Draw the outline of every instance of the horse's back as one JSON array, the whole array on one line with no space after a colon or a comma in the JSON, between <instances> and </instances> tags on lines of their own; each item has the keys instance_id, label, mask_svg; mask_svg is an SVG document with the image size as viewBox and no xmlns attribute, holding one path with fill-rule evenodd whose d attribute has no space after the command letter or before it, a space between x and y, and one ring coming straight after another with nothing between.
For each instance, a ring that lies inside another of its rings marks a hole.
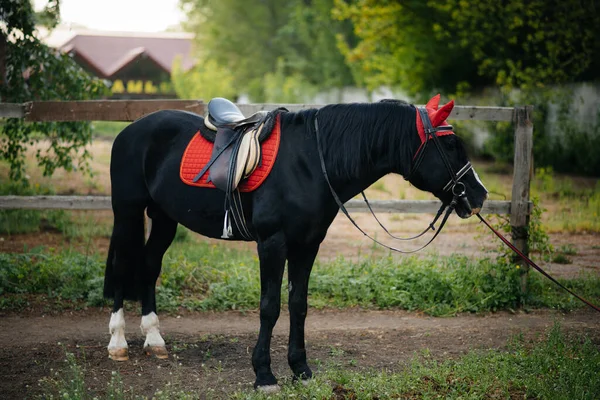
<instances>
[{"instance_id":1,"label":"horse's back","mask_svg":"<svg viewBox=\"0 0 600 400\"><path fill-rule=\"evenodd\" d=\"M110 168L112 191L113 197L137 197L142 196L142 191L147 198L147 190L146 186L148 173L159 168L164 162L165 158L177 152L177 148L185 146L203 123L203 118L196 114L178 110L162 110L147 115L130 124L117 135L112 147Z\"/></svg>"}]
</instances>

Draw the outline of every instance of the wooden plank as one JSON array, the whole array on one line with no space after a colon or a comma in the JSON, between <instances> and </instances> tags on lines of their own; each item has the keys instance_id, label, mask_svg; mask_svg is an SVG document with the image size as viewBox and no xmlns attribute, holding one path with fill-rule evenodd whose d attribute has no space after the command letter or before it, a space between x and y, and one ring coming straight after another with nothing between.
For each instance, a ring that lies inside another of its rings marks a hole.
<instances>
[{"instance_id":1,"label":"wooden plank","mask_svg":"<svg viewBox=\"0 0 600 400\"><path fill-rule=\"evenodd\" d=\"M0 196L0 209L54 209L77 210L102 210L111 209L111 203L110 196ZM390 201L372 201L371 204L374 211L382 213L428 213L435 214L439 208L440 204L439 201L429 200L392 200ZM509 214L511 206L510 201L487 201L484 205L482 212L484 214ZM363 200L351 200L345 204L347 209L352 212L369 212Z\"/></svg>"},{"instance_id":2,"label":"wooden plank","mask_svg":"<svg viewBox=\"0 0 600 400\"><path fill-rule=\"evenodd\" d=\"M513 245L525 254L528 254L528 235L529 213L528 206L530 198L530 185L533 172L533 125L532 120L533 106L516 107L515 124L515 141L514 162L513 183L510 219ZM527 275L529 268L521 259L518 264L522 265L521 285L521 289L524 294L527 290Z\"/></svg>"},{"instance_id":3,"label":"wooden plank","mask_svg":"<svg viewBox=\"0 0 600 400\"><path fill-rule=\"evenodd\" d=\"M0 118L23 118L24 114L24 105L19 103L0 103Z\"/></svg>"},{"instance_id":4,"label":"wooden plank","mask_svg":"<svg viewBox=\"0 0 600 400\"><path fill-rule=\"evenodd\" d=\"M435 214L438 210L441 204L439 201L433 200L383 200L379 201L370 201L373 211L380 213L414 213L412 214L426 213ZM487 200L484 204L481 214L509 214L511 206L510 201ZM344 204L349 212L369 212L363 200L351 200Z\"/></svg>"},{"instance_id":5,"label":"wooden plank","mask_svg":"<svg viewBox=\"0 0 600 400\"><path fill-rule=\"evenodd\" d=\"M514 107L492 107L470 106L455 106L449 118L455 120L476 120L499 121L513 121L514 117ZM302 110L313 108L321 108L325 106L321 104L236 104L245 115L250 115L256 112L264 110L273 110L279 107L284 107L291 111L296 112Z\"/></svg>"},{"instance_id":6,"label":"wooden plank","mask_svg":"<svg viewBox=\"0 0 600 400\"><path fill-rule=\"evenodd\" d=\"M89 101L58 101L30 102L23 105L12 103L0 103L0 117L18 118L23 117L28 121L76 121L95 120L118 121L132 121L146 114L162 109L182 109L204 115L206 106L200 101L196 100L91 100ZM449 119L464 120L512 121L514 117L514 109L510 107L455 106ZM283 106L291 111L298 111L313 108L322 108L323 104L236 104L246 116L262 110L272 110Z\"/></svg>"},{"instance_id":7,"label":"wooden plank","mask_svg":"<svg viewBox=\"0 0 600 400\"><path fill-rule=\"evenodd\" d=\"M0 209L53 209L76 210L102 210L111 209L111 200L110 196L0 196Z\"/></svg>"},{"instance_id":8,"label":"wooden plank","mask_svg":"<svg viewBox=\"0 0 600 400\"><path fill-rule=\"evenodd\" d=\"M145 115L159 110L170 109L177 109L204 114L206 105L196 100L92 100L88 101L40 101L25 103L25 121L133 121Z\"/></svg>"}]
</instances>

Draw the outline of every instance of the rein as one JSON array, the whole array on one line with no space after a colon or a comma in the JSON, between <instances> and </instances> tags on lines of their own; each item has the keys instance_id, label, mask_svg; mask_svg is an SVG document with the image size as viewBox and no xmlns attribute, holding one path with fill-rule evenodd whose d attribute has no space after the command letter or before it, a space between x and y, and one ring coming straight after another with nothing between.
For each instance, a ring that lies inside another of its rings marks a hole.
<instances>
[{"instance_id":1,"label":"rein","mask_svg":"<svg viewBox=\"0 0 600 400\"><path fill-rule=\"evenodd\" d=\"M391 234L383 225L376 216L369 203L364 192L361 192L366 203L373 216L386 233L392 237L399 240L410 240L415 239L423 235L430 229L435 230L434 225L446 208L446 211L439 228L431 239L425 244L417 249L408 251L399 249L385 244L372 237L362 229L350 215L343 203L335 191L330 181L326 168L320 136L320 132L318 124L318 118L319 110L317 110L314 119L315 134L317 142L317 147L322 171L331 193L337 205L344 214L357 229L365 236L374 242L390 250L405 254L415 253L427 247L437 237L444 227L447 220L462 197L467 203L464 184L458 181L457 177L453 173L449 163L447 165L451 174L451 180L449 184L455 183L451 186L453 198L449 205L442 204L436 216L431 224L422 233L410 238L398 238ZM425 129L432 137L437 139L435 133L437 129L432 127L428 116L425 111L426 119L426 125L431 129ZM436 144L437 147L443 155L443 150L437 141ZM463 174L467 172L470 168L470 163L468 163L468 168ZM417 169L413 167L411 174ZM462 188L457 191L457 187ZM444 159L447 160L444 153Z\"/></svg>"},{"instance_id":2,"label":"rein","mask_svg":"<svg viewBox=\"0 0 600 400\"><path fill-rule=\"evenodd\" d=\"M524 254L518 249L507 239L499 232L494 228L478 213L477 216L490 230L526 263L535 269L554 283L596 311L600 312L600 307L593 304L566 287L550 275Z\"/></svg>"}]
</instances>

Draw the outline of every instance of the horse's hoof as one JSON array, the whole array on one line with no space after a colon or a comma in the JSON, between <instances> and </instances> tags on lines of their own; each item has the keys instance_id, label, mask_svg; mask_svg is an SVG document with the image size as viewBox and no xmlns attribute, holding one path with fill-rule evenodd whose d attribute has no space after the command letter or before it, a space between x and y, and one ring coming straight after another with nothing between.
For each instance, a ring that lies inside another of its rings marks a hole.
<instances>
[{"instance_id":1,"label":"horse's hoof","mask_svg":"<svg viewBox=\"0 0 600 400\"><path fill-rule=\"evenodd\" d=\"M168 352L165 346L148 346L144 348L146 355L152 356L153 354L156 358L163 359L167 359L168 357Z\"/></svg>"},{"instance_id":2,"label":"horse's hoof","mask_svg":"<svg viewBox=\"0 0 600 400\"><path fill-rule=\"evenodd\" d=\"M281 389L279 385L275 384L276 385L270 385L258 386L256 389L261 392L267 394L272 394L280 392Z\"/></svg>"},{"instance_id":3,"label":"horse's hoof","mask_svg":"<svg viewBox=\"0 0 600 400\"><path fill-rule=\"evenodd\" d=\"M109 354L109 358L115 361L126 361L129 359L128 352L128 348L109 348L108 350Z\"/></svg>"}]
</instances>

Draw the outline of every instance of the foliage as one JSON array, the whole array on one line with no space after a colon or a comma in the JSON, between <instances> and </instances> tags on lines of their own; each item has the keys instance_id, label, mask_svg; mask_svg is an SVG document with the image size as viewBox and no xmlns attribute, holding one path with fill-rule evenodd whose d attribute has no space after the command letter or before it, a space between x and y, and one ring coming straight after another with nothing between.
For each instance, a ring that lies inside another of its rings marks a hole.
<instances>
[{"instance_id":1,"label":"foliage","mask_svg":"<svg viewBox=\"0 0 600 400\"><path fill-rule=\"evenodd\" d=\"M188 29L197 33L198 50L197 58L201 60L212 60L234 78L233 87L237 96L247 92L255 102L273 98L283 102L292 102L298 98L298 91L305 85L318 85L320 89L345 86L352 83L352 77L341 55L337 49L335 35L340 32L352 32L349 24L332 20L330 13L333 0L296 0L284 2L273 0L258 2L249 7L245 0L232 0L212 1L206 0L181 0L181 4L188 10ZM281 91L273 84L285 76L285 84L288 88Z\"/></svg>"},{"instance_id":2,"label":"foliage","mask_svg":"<svg viewBox=\"0 0 600 400\"><path fill-rule=\"evenodd\" d=\"M181 65L181 57L174 61L171 78L176 93L179 98L186 99L200 99L207 102L214 97L221 97L230 98L236 96L236 91L234 88L233 77L227 68L223 68L214 59L199 60L197 64L188 71L183 71Z\"/></svg>"},{"instance_id":3,"label":"foliage","mask_svg":"<svg viewBox=\"0 0 600 400\"><path fill-rule=\"evenodd\" d=\"M556 171L597 176L600 169L600 154L594 150L600 146L600 108L594 121L587 118L580 118L576 112L581 100L575 97L571 86L562 87L535 88L530 90L513 91L509 97L498 100L501 105L513 106L520 104L534 104L534 109L532 122L534 127L533 134L533 152L536 165L544 167L550 166ZM514 124L500 122L487 125L493 133L485 145L484 152L501 161L512 162L514 143Z\"/></svg>"},{"instance_id":4,"label":"foliage","mask_svg":"<svg viewBox=\"0 0 600 400\"><path fill-rule=\"evenodd\" d=\"M468 49L472 60L476 63L478 75L492 79L495 84L506 89L519 88L524 91L547 85L573 81L585 78L587 73L593 73L598 64L593 54L599 55L600 45L596 39L600 31L597 25L598 13L594 0L585 0L578 2L577 6L567 2L556 0L510 0L502 3L492 0L477 1L476 7L473 2L461 0L445 0L438 2L429 2L433 8L444 14L447 18L439 19L433 27L438 39L446 41L451 50Z\"/></svg>"},{"instance_id":5,"label":"foliage","mask_svg":"<svg viewBox=\"0 0 600 400\"><path fill-rule=\"evenodd\" d=\"M105 87L101 81L89 77L68 55L60 54L44 45L35 35L35 15L29 1L2 2L0 9L0 19L6 20L6 25L0 25L0 46L6 47L6 77L1 77L0 98L5 102L21 103L34 100L80 100L94 98L104 93ZM89 163L90 155L86 147L91 141L90 123L84 122L25 123L22 119L6 119L2 125L2 138L0 148L0 156L10 163L10 179L26 181L25 166L25 153L27 146L40 142L47 148L39 147L36 153L37 160L44 169L44 175L52 175L56 168L63 168L69 171L79 168L89 172ZM38 19L54 27L58 19L59 0L50 1Z\"/></svg>"},{"instance_id":6,"label":"foliage","mask_svg":"<svg viewBox=\"0 0 600 400\"><path fill-rule=\"evenodd\" d=\"M550 239L542 223L542 214L547 211L540 206L539 198L534 196L531 200L533 204L533 208L529 217L527 244L529 251L540 253L544 258L548 259L554 254L554 248L550 242ZM506 234L511 233L510 217L507 215L496 215L495 217L498 222L493 224L495 229ZM500 242L496 250L500 258L509 259L514 258L514 253L504 243Z\"/></svg>"},{"instance_id":7,"label":"foliage","mask_svg":"<svg viewBox=\"0 0 600 400\"><path fill-rule=\"evenodd\" d=\"M354 33L359 39L355 46L344 36L338 35L339 45L352 69L356 83L372 90L384 85L391 86L398 86L411 95L422 99L433 91L455 92L459 83L467 81L478 85L479 77L475 72L476 65L472 63L467 49L449 49L449 43L435 35L438 22L448 17L445 12L426 2L415 0L400 2L377 0L356 0L350 1L336 0L332 14L338 19L351 21L354 27Z\"/></svg>"},{"instance_id":8,"label":"foliage","mask_svg":"<svg viewBox=\"0 0 600 400\"><path fill-rule=\"evenodd\" d=\"M341 258L315 267L309 286L309 303L314 307L360 307L384 309L397 308L422 311L430 315L450 315L459 312L482 312L516 308L524 302L534 307L555 307L567 310L581 306L576 301L536 275L531 276L531 289L527 299L522 298L519 281L520 269L508 260L472 260L459 256L423 259L409 258L399 261L389 257L378 259L366 258L357 262L349 262ZM256 309L260 295L258 259L253 255L212 245L195 243L191 245L179 242L174 244L165 256L157 296L158 308L165 311L190 310L245 310ZM64 301L73 301L72 306L105 304L102 298L102 278L104 270L104 255L84 255L72 250L44 252L40 247L24 254L0 254L0 291L8 300L0 304L2 308L22 307L31 294L43 295L64 308ZM592 299L600 298L600 280L596 277L583 277L562 282ZM287 302L287 282L282 283L282 306Z\"/></svg>"},{"instance_id":9,"label":"foliage","mask_svg":"<svg viewBox=\"0 0 600 400\"><path fill-rule=\"evenodd\" d=\"M508 90L517 87L526 90L550 84L586 79L597 75L599 45L597 40L598 34L597 11L593 1L581 1L576 8L567 2L538 0L534 1L512 0L500 3L494 0L472 1L458 0L393 2L386 0L336 0L333 12L337 18L352 21L355 33L359 40L356 46L347 45L342 39L340 43L347 60L352 66L357 83L373 88L383 85L398 85L413 95L423 95L438 90L457 94L479 89L486 85L498 85Z\"/></svg>"},{"instance_id":10,"label":"foliage","mask_svg":"<svg viewBox=\"0 0 600 400\"><path fill-rule=\"evenodd\" d=\"M528 398L551 399L592 399L600 397L600 376L597 372L600 361L600 350L586 337L562 334L560 325L556 324L539 340L529 344L519 335L510 340L506 350L471 350L467 354L444 360L438 361L425 350L420 356L416 355L407 365L377 370L351 370L336 364L325 365L319 368L319 373L306 384L295 381L284 383L280 393L267 394L251 389L236 392L230 398L252 400L302 398L326 399L331 398L365 399L384 398ZM85 368L85 359L79 361L73 353L66 353L65 367L43 380L46 398L86 399L91 398L113 399L138 398L133 388L125 389L121 375L115 371L108 382L99 390L106 393L99 398L97 393L85 390L85 378L92 375ZM170 382L155 392L155 398L190 399L201 398L199 394L174 389ZM208 368L205 373L212 373Z\"/></svg>"}]
</instances>

